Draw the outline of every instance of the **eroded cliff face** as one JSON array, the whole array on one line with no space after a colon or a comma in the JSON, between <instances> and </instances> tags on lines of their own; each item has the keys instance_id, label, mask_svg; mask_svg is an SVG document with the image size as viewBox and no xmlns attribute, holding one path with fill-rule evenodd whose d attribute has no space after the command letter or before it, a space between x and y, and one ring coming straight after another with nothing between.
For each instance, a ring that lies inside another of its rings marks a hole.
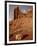
<instances>
[{"instance_id":1,"label":"eroded cliff face","mask_svg":"<svg viewBox=\"0 0 37 46\"><path fill-rule=\"evenodd\" d=\"M14 11L14 20L10 22L9 27L9 40L13 41L14 40L32 40L33 38L32 32L33 34L32 25L32 9L27 11L27 13L22 13L19 8L18 6Z\"/></svg>"}]
</instances>

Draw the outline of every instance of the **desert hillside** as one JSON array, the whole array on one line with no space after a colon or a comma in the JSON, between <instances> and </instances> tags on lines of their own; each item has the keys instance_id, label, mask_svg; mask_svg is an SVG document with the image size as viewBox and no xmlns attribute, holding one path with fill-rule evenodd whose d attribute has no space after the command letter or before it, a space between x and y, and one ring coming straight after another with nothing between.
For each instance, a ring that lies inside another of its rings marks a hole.
<instances>
[{"instance_id":1,"label":"desert hillside","mask_svg":"<svg viewBox=\"0 0 37 46\"><path fill-rule=\"evenodd\" d=\"M18 7L14 9L14 20L9 22L9 40L13 41L14 40L32 40L32 36L33 38L32 33L33 33L32 28L32 9L28 9L28 11L24 13L21 12L19 8L20 7Z\"/></svg>"}]
</instances>

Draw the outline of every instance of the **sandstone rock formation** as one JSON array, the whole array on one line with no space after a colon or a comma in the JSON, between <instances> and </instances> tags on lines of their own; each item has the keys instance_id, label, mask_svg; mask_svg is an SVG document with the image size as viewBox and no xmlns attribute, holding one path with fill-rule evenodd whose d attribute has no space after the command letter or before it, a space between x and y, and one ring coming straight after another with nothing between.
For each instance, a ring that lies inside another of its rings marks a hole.
<instances>
[{"instance_id":1,"label":"sandstone rock formation","mask_svg":"<svg viewBox=\"0 0 37 46\"><path fill-rule=\"evenodd\" d=\"M14 41L17 40L32 40L33 39L33 35L31 34L33 34L32 25L32 9L27 11L27 13L22 13L19 8L18 6L14 11L14 20L10 22L8 23L10 23L9 26L9 40L13 41L14 39Z\"/></svg>"}]
</instances>

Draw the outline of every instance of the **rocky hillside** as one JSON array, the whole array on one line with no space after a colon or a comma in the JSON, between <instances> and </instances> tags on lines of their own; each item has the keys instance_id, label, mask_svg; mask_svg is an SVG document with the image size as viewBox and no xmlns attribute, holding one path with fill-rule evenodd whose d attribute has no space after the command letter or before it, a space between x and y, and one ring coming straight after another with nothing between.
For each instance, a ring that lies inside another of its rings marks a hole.
<instances>
[{"instance_id":1,"label":"rocky hillside","mask_svg":"<svg viewBox=\"0 0 37 46\"><path fill-rule=\"evenodd\" d=\"M14 14L14 20L9 22L9 40L12 40L10 41L15 40L32 40L33 35L31 34L33 33L32 28L32 9L28 10L26 13L22 13L19 8L18 6L16 9L15 7Z\"/></svg>"}]
</instances>

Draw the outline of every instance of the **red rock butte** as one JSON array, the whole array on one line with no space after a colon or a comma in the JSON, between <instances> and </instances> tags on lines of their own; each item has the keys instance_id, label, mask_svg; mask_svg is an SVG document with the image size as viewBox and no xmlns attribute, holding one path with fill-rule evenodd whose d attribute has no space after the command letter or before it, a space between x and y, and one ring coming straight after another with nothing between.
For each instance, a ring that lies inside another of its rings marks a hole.
<instances>
[{"instance_id":1,"label":"red rock butte","mask_svg":"<svg viewBox=\"0 0 37 46\"><path fill-rule=\"evenodd\" d=\"M32 21L33 9L31 9L31 8L26 11L28 12L22 13L18 6L14 9L14 20L9 22L9 40L11 41L15 40L13 41L18 40L32 40L33 38L33 34L32 36L33 32L32 25Z\"/></svg>"}]
</instances>

